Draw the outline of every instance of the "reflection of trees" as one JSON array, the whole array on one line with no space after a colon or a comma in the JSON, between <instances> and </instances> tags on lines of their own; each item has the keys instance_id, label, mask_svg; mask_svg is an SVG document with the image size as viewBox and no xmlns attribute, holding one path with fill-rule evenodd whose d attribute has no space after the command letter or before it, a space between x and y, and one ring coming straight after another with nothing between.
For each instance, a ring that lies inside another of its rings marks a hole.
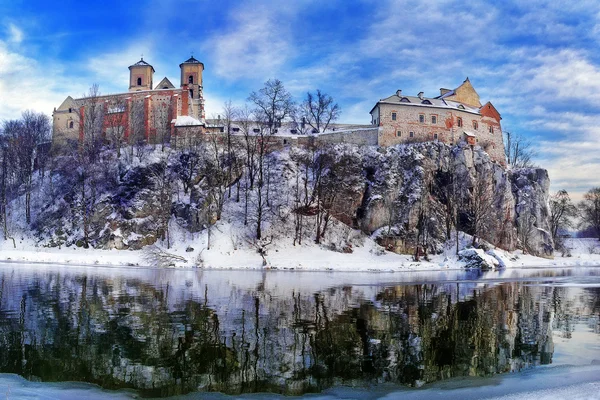
<instances>
[{"instance_id":1,"label":"reflection of trees","mask_svg":"<svg viewBox=\"0 0 600 400\"><path fill-rule=\"evenodd\" d=\"M169 304L170 285L157 287L134 279L105 280L89 277L49 274L30 283L26 291L8 294L11 276L1 275L0 285L0 370L46 381L80 380L96 383L106 388L137 388L145 396L164 396L203 390L237 393L271 391L292 394L317 391L338 383L368 381L389 381L412 385L458 376L484 376L552 362L551 328L569 333L582 306L566 294L564 288L534 287L508 283L464 291L465 286L424 284L382 288L372 302L363 300L358 288L347 287L335 288L309 296L297 293L274 298L261 286L256 291L233 289L228 304L211 304L207 287L202 294L184 294L176 304ZM598 290L586 292L586 309L598 311Z\"/></svg>"}]
</instances>

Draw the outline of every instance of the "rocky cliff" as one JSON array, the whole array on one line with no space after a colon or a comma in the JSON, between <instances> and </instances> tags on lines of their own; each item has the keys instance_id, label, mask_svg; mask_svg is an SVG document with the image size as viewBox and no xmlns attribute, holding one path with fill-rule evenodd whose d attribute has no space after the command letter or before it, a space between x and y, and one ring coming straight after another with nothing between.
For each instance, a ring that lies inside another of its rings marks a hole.
<instances>
[{"instance_id":1,"label":"rocky cliff","mask_svg":"<svg viewBox=\"0 0 600 400\"><path fill-rule=\"evenodd\" d=\"M300 164L292 153L305 152L314 156L315 152L327 152L331 165L318 164L321 182L336 186L330 203L313 204L305 209L315 210L326 208L332 217L373 237L388 250L414 254L418 247L425 253L438 253L456 229L472 235L475 242L487 242L507 250L522 249L534 255L551 257L553 247L548 225L548 173L542 169L508 170L493 160L479 147L453 146L431 142L400 145L383 148L334 145L318 149L283 149L271 158L269 169L272 174L271 206L278 209L265 215L280 215L269 222L270 226L289 223L282 210L292 213L299 211L294 195L301 175L313 180L317 170L294 176L301 168L318 168L312 163ZM66 168L53 188L54 194L45 201L34 225L41 243L51 246L76 244L108 249L139 249L164 237L169 218L178 226L193 232L201 231L213 218L207 197L210 175L200 175L190 184L191 190L186 194L178 182L177 157L174 161L125 167L118 163L107 163L94 179L94 189L84 200L78 175ZM161 193L167 180L171 191L166 203ZM304 220L310 226L313 217L308 212ZM88 239L86 244L81 241L86 229ZM312 202L320 197L306 193ZM224 215L229 221L241 215ZM293 226L278 231L291 233ZM156 176L163 176L163 184Z\"/></svg>"},{"instance_id":2,"label":"rocky cliff","mask_svg":"<svg viewBox=\"0 0 600 400\"><path fill-rule=\"evenodd\" d=\"M490 158L480 147L460 146L451 147L441 143L419 143L382 149L365 157L365 168L367 172L367 184L361 207L358 211L358 225L367 234L376 234L382 244L407 252L413 252L420 236L427 235L426 243L434 253L448 237L451 230L457 225L459 229L507 250L522 248L531 254L551 258L553 245L549 230L548 192L549 182L547 171L542 169L508 170Z\"/></svg>"}]
</instances>

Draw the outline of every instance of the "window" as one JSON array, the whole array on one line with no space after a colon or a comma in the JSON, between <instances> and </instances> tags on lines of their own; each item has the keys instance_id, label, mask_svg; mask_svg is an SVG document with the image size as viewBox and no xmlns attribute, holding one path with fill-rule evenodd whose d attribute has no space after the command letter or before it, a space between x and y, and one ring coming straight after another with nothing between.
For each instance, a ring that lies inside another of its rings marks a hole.
<instances>
[{"instance_id":1,"label":"window","mask_svg":"<svg viewBox=\"0 0 600 400\"><path fill-rule=\"evenodd\" d=\"M296 129L292 129L289 131L293 134L297 134L297 130Z\"/></svg>"},{"instance_id":2,"label":"window","mask_svg":"<svg viewBox=\"0 0 600 400\"><path fill-rule=\"evenodd\" d=\"M478 129L478 123L477 121L473 121L473 129L476 130Z\"/></svg>"},{"instance_id":3,"label":"window","mask_svg":"<svg viewBox=\"0 0 600 400\"><path fill-rule=\"evenodd\" d=\"M437 116L433 115L431 117L431 123L433 124L437 124Z\"/></svg>"},{"instance_id":4,"label":"window","mask_svg":"<svg viewBox=\"0 0 600 400\"><path fill-rule=\"evenodd\" d=\"M287 145L288 143L287 139L284 139L283 142L284 145Z\"/></svg>"},{"instance_id":5,"label":"window","mask_svg":"<svg viewBox=\"0 0 600 400\"><path fill-rule=\"evenodd\" d=\"M137 79L137 86L141 86L142 84L142 79L143 78L139 77Z\"/></svg>"},{"instance_id":6,"label":"window","mask_svg":"<svg viewBox=\"0 0 600 400\"><path fill-rule=\"evenodd\" d=\"M462 104L458 106L458 108L464 110L465 108Z\"/></svg>"},{"instance_id":7,"label":"window","mask_svg":"<svg viewBox=\"0 0 600 400\"><path fill-rule=\"evenodd\" d=\"M274 129L273 132L274 133L278 133L278 129Z\"/></svg>"},{"instance_id":8,"label":"window","mask_svg":"<svg viewBox=\"0 0 600 400\"><path fill-rule=\"evenodd\" d=\"M164 86L163 89L169 89L169 87L168 86Z\"/></svg>"},{"instance_id":9,"label":"window","mask_svg":"<svg viewBox=\"0 0 600 400\"><path fill-rule=\"evenodd\" d=\"M72 113L72 108L69 108L69 111L67 112Z\"/></svg>"},{"instance_id":10,"label":"window","mask_svg":"<svg viewBox=\"0 0 600 400\"><path fill-rule=\"evenodd\" d=\"M425 116L424 114L420 114L419 117L419 121L420 123L424 123L425 121Z\"/></svg>"},{"instance_id":11,"label":"window","mask_svg":"<svg viewBox=\"0 0 600 400\"><path fill-rule=\"evenodd\" d=\"M404 97L399 101L404 102L410 103L410 100L408 98Z\"/></svg>"},{"instance_id":12,"label":"window","mask_svg":"<svg viewBox=\"0 0 600 400\"><path fill-rule=\"evenodd\" d=\"M461 117L457 117L457 125L458 127L462 127L463 126L463 122Z\"/></svg>"},{"instance_id":13,"label":"window","mask_svg":"<svg viewBox=\"0 0 600 400\"><path fill-rule=\"evenodd\" d=\"M437 140L438 138L438 133L434 133L434 140Z\"/></svg>"},{"instance_id":14,"label":"window","mask_svg":"<svg viewBox=\"0 0 600 400\"><path fill-rule=\"evenodd\" d=\"M188 78L188 82L189 84L193 84L193 75L190 75Z\"/></svg>"},{"instance_id":15,"label":"window","mask_svg":"<svg viewBox=\"0 0 600 400\"><path fill-rule=\"evenodd\" d=\"M492 134L494 133L494 129L493 126L490 125L489 128L489 133L493 133Z\"/></svg>"},{"instance_id":16,"label":"window","mask_svg":"<svg viewBox=\"0 0 600 400\"><path fill-rule=\"evenodd\" d=\"M422 104L426 104L430 105L432 104L431 101L427 100L424 100L423 99Z\"/></svg>"},{"instance_id":17,"label":"window","mask_svg":"<svg viewBox=\"0 0 600 400\"><path fill-rule=\"evenodd\" d=\"M255 133L259 133L260 131L260 129L256 128L254 128L253 131Z\"/></svg>"},{"instance_id":18,"label":"window","mask_svg":"<svg viewBox=\"0 0 600 400\"><path fill-rule=\"evenodd\" d=\"M412 138L414 137L414 132L411 131L409 134L409 137Z\"/></svg>"},{"instance_id":19,"label":"window","mask_svg":"<svg viewBox=\"0 0 600 400\"><path fill-rule=\"evenodd\" d=\"M313 128L312 131L312 133L318 133L319 131L315 128Z\"/></svg>"},{"instance_id":20,"label":"window","mask_svg":"<svg viewBox=\"0 0 600 400\"><path fill-rule=\"evenodd\" d=\"M232 130L234 132L239 132L240 130L240 128L238 127L233 127Z\"/></svg>"},{"instance_id":21,"label":"window","mask_svg":"<svg viewBox=\"0 0 600 400\"><path fill-rule=\"evenodd\" d=\"M397 138L398 137L401 137L401 132L399 129L396 133Z\"/></svg>"},{"instance_id":22,"label":"window","mask_svg":"<svg viewBox=\"0 0 600 400\"><path fill-rule=\"evenodd\" d=\"M68 127L71 129L74 127L74 123L73 121L69 121Z\"/></svg>"},{"instance_id":23,"label":"window","mask_svg":"<svg viewBox=\"0 0 600 400\"><path fill-rule=\"evenodd\" d=\"M223 133L224 133L224 127L220 127L220 132Z\"/></svg>"},{"instance_id":24,"label":"window","mask_svg":"<svg viewBox=\"0 0 600 400\"><path fill-rule=\"evenodd\" d=\"M194 92L192 88L191 90L190 88L189 93L190 98L193 98L194 96Z\"/></svg>"},{"instance_id":25,"label":"window","mask_svg":"<svg viewBox=\"0 0 600 400\"><path fill-rule=\"evenodd\" d=\"M396 121L397 117L397 113L396 112L392 112L391 116L393 121Z\"/></svg>"}]
</instances>

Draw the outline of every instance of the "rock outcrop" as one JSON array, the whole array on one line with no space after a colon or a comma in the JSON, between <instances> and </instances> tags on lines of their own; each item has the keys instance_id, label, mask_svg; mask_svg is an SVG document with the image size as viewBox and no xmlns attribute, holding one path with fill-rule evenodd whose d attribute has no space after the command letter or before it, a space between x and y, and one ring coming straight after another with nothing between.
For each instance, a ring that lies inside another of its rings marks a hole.
<instances>
[{"instance_id":1,"label":"rock outcrop","mask_svg":"<svg viewBox=\"0 0 600 400\"><path fill-rule=\"evenodd\" d=\"M375 234L382 243L401 242L404 252L414 252L415 246L420 245L419 235L428 234L427 244L430 252L438 252L457 218L459 228L506 250L521 248L534 255L548 257L552 256L552 243L548 227L548 189L549 183L547 171L543 169L509 170L491 159L483 149L464 145L451 147L441 143L428 142L391 147L367 154L364 161L368 184L364 196L361 209L357 211L357 224L366 234Z\"/></svg>"}]
</instances>

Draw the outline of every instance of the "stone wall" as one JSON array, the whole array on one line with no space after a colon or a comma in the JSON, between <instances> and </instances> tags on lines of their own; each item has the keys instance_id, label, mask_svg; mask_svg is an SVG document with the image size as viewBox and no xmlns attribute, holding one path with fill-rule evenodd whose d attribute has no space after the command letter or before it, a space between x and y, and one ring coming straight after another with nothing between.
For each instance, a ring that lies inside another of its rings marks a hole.
<instances>
[{"instance_id":1,"label":"stone wall","mask_svg":"<svg viewBox=\"0 0 600 400\"><path fill-rule=\"evenodd\" d=\"M368 128L352 130L333 132L321 133L316 138L317 142L326 143L347 143L359 145L378 145L379 128L376 127L372 128Z\"/></svg>"},{"instance_id":2,"label":"stone wall","mask_svg":"<svg viewBox=\"0 0 600 400\"><path fill-rule=\"evenodd\" d=\"M493 118L465 111L431 106L415 105L396 105L380 103L377 108L380 128L378 143L381 147L404 143L436 141L451 145L457 144L465 140L465 131L475 135L475 144L479 145L490 155L492 159L504 165L505 163L504 148L500 124ZM462 121L462 126L459 126L459 117ZM396 120L391 116L396 113ZM421 123L420 116L424 116Z\"/></svg>"}]
</instances>

